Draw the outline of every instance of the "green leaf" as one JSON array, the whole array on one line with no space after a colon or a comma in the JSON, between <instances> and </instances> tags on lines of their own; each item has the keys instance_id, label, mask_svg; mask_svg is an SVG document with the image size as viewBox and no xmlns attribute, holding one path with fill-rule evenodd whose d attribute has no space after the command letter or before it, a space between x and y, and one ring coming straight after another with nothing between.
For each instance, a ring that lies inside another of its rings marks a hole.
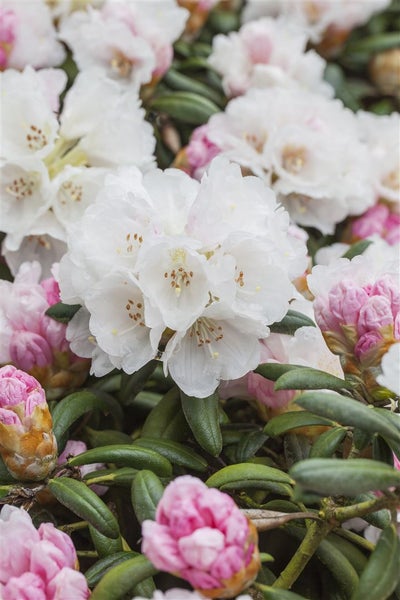
<instances>
[{"instance_id":1,"label":"green leaf","mask_svg":"<svg viewBox=\"0 0 400 600\"><path fill-rule=\"evenodd\" d=\"M329 393L305 392L298 397L295 402L305 409L316 414L326 418L332 419L343 425L353 426L372 433L378 433L384 436L399 442L400 440L400 432L390 423L385 418L378 414L372 409L351 398L345 397L335 393Z\"/></svg>"},{"instance_id":2,"label":"green leaf","mask_svg":"<svg viewBox=\"0 0 400 600\"><path fill-rule=\"evenodd\" d=\"M151 471L147 470L143 470L138 473L132 483L131 492L131 499L134 511L139 522L140 523L147 519L154 520L157 506L164 492L164 487L159 478Z\"/></svg>"},{"instance_id":3,"label":"green leaf","mask_svg":"<svg viewBox=\"0 0 400 600\"><path fill-rule=\"evenodd\" d=\"M85 576L89 587L92 588L96 585L105 574L108 571L115 566L123 562L136 556L140 556L140 554L136 552L129 552L123 551L107 556L103 558L98 561L93 565L85 572Z\"/></svg>"},{"instance_id":4,"label":"green leaf","mask_svg":"<svg viewBox=\"0 0 400 600\"><path fill-rule=\"evenodd\" d=\"M146 579L155 575L157 571L148 559L141 555L126 560L110 569L99 582L93 591L90 600L120 600L129 594L132 596L134 588L141 582Z\"/></svg>"},{"instance_id":5,"label":"green leaf","mask_svg":"<svg viewBox=\"0 0 400 600\"><path fill-rule=\"evenodd\" d=\"M221 452L223 443L219 420L219 399L217 393L205 398L197 398L188 396L181 391L181 404L186 419L196 440L203 449L213 456L218 456Z\"/></svg>"},{"instance_id":6,"label":"green leaf","mask_svg":"<svg viewBox=\"0 0 400 600\"><path fill-rule=\"evenodd\" d=\"M58 443L72 424L84 414L93 410L100 410L105 413L109 411L105 402L90 391L82 390L68 395L64 399L57 403L52 413L53 425L53 431Z\"/></svg>"},{"instance_id":7,"label":"green leaf","mask_svg":"<svg viewBox=\"0 0 400 600\"><path fill-rule=\"evenodd\" d=\"M95 447L107 445L123 444L127 444L132 443L132 438L128 435L120 431L116 430L96 430L89 427L85 427L85 432L87 435L89 443L91 447Z\"/></svg>"},{"instance_id":8,"label":"green leaf","mask_svg":"<svg viewBox=\"0 0 400 600\"><path fill-rule=\"evenodd\" d=\"M210 100L192 92L180 91L171 93L167 93L152 100L148 105L151 110L162 112L167 114L178 121L195 125L201 125L207 123L210 117L220 111L219 107Z\"/></svg>"},{"instance_id":9,"label":"green leaf","mask_svg":"<svg viewBox=\"0 0 400 600\"><path fill-rule=\"evenodd\" d=\"M384 529L385 527L389 526L391 522L391 518L390 511L386 509L382 509L377 511L363 516L366 521L372 525L380 529ZM354 503L359 503L371 500L376 499L376 495L372 492L357 495L354 499Z\"/></svg>"},{"instance_id":10,"label":"green leaf","mask_svg":"<svg viewBox=\"0 0 400 600\"><path fill-rule=\"evenodd\" d=\"M353 497L359 493L374 490L385 490L392 486L400 486L400 471L382 463L368 459L349 459L345 460L324 458L311 458L297 463L290 469L289 474L302 489L325 495L344 495Z\"/></svg>"},{"instance_id":11,"label":"green leaf","mask_svg":"<svg viewBox=\"0 0 400 600\"><path fill-rule=\"evenodd\" d=\"M81 304L65 304L61 302L58 302L46 310L45 314L50 317L57 321L62 323L67 324L81 307Z\"/></svg>"},{"instance_id":12,"label":"green leaf","mask_svg":"<svg viewBox=\"0 0 400 600\"><path fill-rule=\"evenodd\" d=\"M270 330L274 333L281 333L289 335L293 335L298 328L305 326L311 326L315 327L314 321L302 313L289 309L287 313L284 318L280 321L269 326Z\"/></svg>"},{"instance_id":13,"label":"green leaf","mask_svg":"<svg viewBox=\"0 0 400 600\"><path fill-rule=\"evenodd\" d=\"M362 52L376 53L393 48L396 48L400 46L400 32L386 32L381 34L369 36L347 44L344 51L345 54L350 54Z\"/></svg>"},{"instance_id":14,"label":"green leaf","mask_svg":"<svg viewBox=\"0 0 400 600\"><path fill-rule=\"evenodd\" d=\"M58 501L82 519L86 521L96 529L103 535L116 540L120 534L118 524L115 517L104 503L95 492L88 488L86 484L77 480L65 477L61 477L49 480L48 487L50 491Z\"/></svg>"},{"instance_id":15,"label":"green leaf","mask_svg":"<svg viewBox=\"0 0 400 600\"><path fill-rule=\"evenodd\" d=\"M372 241L370 240L361 240L351 245L349 249L343 254L343 258L346 258L350 260L355 257L355 256L360 255L371 245Z\"/></svg>"},{"instance_id":16,"label":"green leaf","mask_svg":"<svg viewBox=\"0 0 400 600\"><path fill-rule=\"evenodd\" d=\"M260 464L245 462L227 466L212 475L205 483L210 487L214 487L219 488L229 486L240 488L247 486L249 482L253 482L252 488L258 486L262 489L262 483L267 482L280 483L290 485L294 483L291 477L286 473L275 468Z\"/></svg>"},{"instance_id":17,"label":"green leaf","mask_svg":"<svg viewBox=\"0 0 400 600\"><path fill-rule=\"evenodd\" d=\"M340 390L353 387L350 383L342 379L320 370L308 367L304 367L292 370L291 370L280 376L276 382L274 387L275 391L292 389L297 390L306 390L321 389Z\"/></svg>"},{"instance_id":18,"label":"green leaf","mask_svg":"<svg viewBox=\"0 0 400 600\"><path fill-rule=\"evenodd\" d=\"M135 445L141 446L147 448L156 448L159 453L170 461L173 465L177 465L200 472L204 472L208 466L208 462L201 456L198 453L184 445L172 440L149 437L142 437L135 440Z\"/></svg>"},{"instance_id":19,"label":"green leaf","mask_svg":"<svg viewBox=\"0 0 400 600\"><path fill-rule=\"evenodd\" d=\"M267 424L264 429L264 433L272 437L278 436L291 430L303 427L322 426L334 426L335 422L311 413L307 411L290 411L292 412L287 412L272 418Z\"/></svg>"},{"instance_id":20,"label":"green leaf","mask_svg":"<svg viewBox=\"0 0 400 600\"><path fill-rule=\"evenodd\" d=\"M93 544L100 558L110 555L114 554L123 550L123 548L121 536L115 539L113 539L102 534L95 528L91 525L89 525L89 530Z\"/></svg>"},{"instance_id":21,"label":"green leaf","mask_svg":"<svg viewBox=\"0 0 400 600\"><path fill-rule=\"evenodd\" d=\"M1 456L0 457L0 484L10 484L14 483L15 485L15 478L11 476L11 475L6 466Z\"/></svg>"},{"instance_id":22,"label":"green leaf","mask_svg":"<svg viewBox=\"0 0 400 600\"><path fill-rule=\"evenodd\" d=\"M176 386L166 393L157 405L152 409L145 422L142 429L142 436L176 440L177 441L185 440L190 430L182 410L179 391Z\"/></svg>"},{"instance_id":23,"label":"green leaf","mask_svg":"<svg viewBox=\"0 0 400 600\"><path fill-rule=\"evenodd\" d=\"M284 374L291 371L296 370L303 368L301 365L286 364L278 363L261 363L255 370L255 372L272 381L276 381L278 379Z\"/></svg>"},{"instance_id":24,"label":"green leaf","mask_svg":"<svg viewBox=\"0 0 400 600\"><path fill-rule=\"evenodd\" d=\"M147 363L140 369L134 373L129 375L123 372L121 376L120 400L123 405L127 405L131 404L136 396L143 388L157 366L157 360L152 360Z\"/></svg>"},{"instance_id":25,"label":"green leaf","mask_svg":"<svg viewBox=\"0 0 400 600\"><path fill-rule=\"evenodd\" d=\"M255 455L257 451L261 448L268 438L268 436L263 433L259 431L252 431L252 432L243 434L236 448L236 458L237 462L244 462Z\"/></svg>"},{"instance_id":26,"label":"green leaf","mask_svg":"<svg viewBox=\"0 0 400 600\"><path fill-rule=\"evenodd\" d=\"M391 525L385 528L379 538L375 549L369 558L368 563L360 578L358 586L350 600L386 600L395 590L397 585L400 580L400 541L395 525Z\"/></svg>"},{"instance_id":27,"label":"green leaf","mask_svg":"<svg viewBox=\"0 0 400 600\"><path fill-rule=\"evenodd\" d=\"M112 463L118 466L126 466L139 469L148 468L158 475L164 477L170 477L172 474L172 468L171 463L157 452L143 447L138 446L134 444L128 445L114 445L104 446L89 450L69 459L68 462L71 466L80 466L86 464L99 463Z\"/></svg>"},{"instance_id":28,"label":"green leaf","mask_svg":"<svg viewBox=\"0 0 400 600\"><path fill-rule=\"evenodd\" d=\"M338 447L344 439L347 432L345 428L339 427L335 427L321 434L314 443L311 448L310 454L310 458L314 458L318 457L323 458L329 458L334 454Z\"/></svg>"},{"instance_id":29,"label":"green leaf","mask_svg":"<svg viewBox=\"0 0 400 600\"><path fill-rule=\"evenodd\" d=\"M164 77L163 80L171 89L191 92L209 99L220 106L223 102L221 95L207 85L191 77L189 77L171 68Z\"/></svg>"}]
</instances>

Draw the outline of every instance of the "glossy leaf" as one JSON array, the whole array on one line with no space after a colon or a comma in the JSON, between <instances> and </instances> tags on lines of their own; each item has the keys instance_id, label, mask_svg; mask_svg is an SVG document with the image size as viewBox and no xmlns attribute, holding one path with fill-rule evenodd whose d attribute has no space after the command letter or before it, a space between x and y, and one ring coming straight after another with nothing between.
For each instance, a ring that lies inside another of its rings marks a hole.
<instances>
[{"instance_id":1,"label":"glossy leaf","mask_svg":"<svg viewBox=\"0 0 400 600\"><path fill-rule=\"evenodd\" d=\"M182 408L186 419L196 440L203 449L213 456L217 456L221 453L222 447L222 437L219 420L219 399L216 393L206 398L196 398L188 396L181 391L181 398Z\"/></svg>"},{"instance_id":2,"label":"glossy leaf","mask_svg":"<svg viewBox=\"0 0 400 600\"><path fill-rule=\"evenodd\" d=\"M302 427L325 426L334 426L335 422L320 416L318 416L307 411L290 411L272 418L267 424L264 429L264 433L272 437L279 436L288 431Z\"/></svg>"},{"instance_id":3,"label":"glossy leaf","mask_svg":"<svg viewBox=\"0 0 400 600\"><path fill-rule=\"evenodd\" d=\"M112 463L118 466L125 466L140 469L146 468L150 469L159 476L168 477L172 475L172 468L171 463L157 452L143 447L138 446L134 444L128 445L115 445L103 446L93 449L87 451L69 459L68 463L72 466L80 466L86 464L99 463Z\"/></svg>"},{"instance_id":4,"label":"glossy leaf","mask_svg":"<svg viewBox=\"0 0 400 600\"><path fill-rule=\"evenodd\" d=\"M61 323L67 324L81 307L81 304L67 304L59 302L54 304L47 309L45 313L48 316Z\"/></svg>"},{"instance_id":5,"label":"glossy leaf","mask_svg":"<svg viewBox=\"0 0 400 600\"><path fill-rule=\"evenodd\" d=\"M173 464L177 465L200 472L205 471L208 465L207 461L203 457L193 450L184 445L172 440L163 439L148 437L142 437L135 440L135 445L157 450L157 452L169 460Z\"/></svg>"},{"instance_id":6,"label":"glossy leaf","mask_svg":"<svg viewBox=\"0 0 400 600\"><path fill-rule=\"evenodd\" d=\"M192 92L182 91L175 91L177 92L167 93L152 100L149 104L149 108L154 111L165 113L176 120L194 125L201 125L207 122L212 115L220 112L219 107L209 99Z\"/></svg>"},{"instance_id":7,"label":"glossy leaf","mask_svg":"<svg viewBox=\"0 0 400 600\"><path fill-rule=\"evenodd\" d=\"M319 493L325 495L339 495L354 496L360 493L375 490L383 490L393 486L400 486L400 471L382 463L368 459L351 459L343 460L339 459L311 458L295 464L289 472L298 485L305 490Z\"/></svg>"},{"instance_id":8,"label":"glossy leaf","mask_svg":"<svg viewBox=\"0 0 400 600\"><path fill-rule=\"evenodd\" d=\"M148 416L142 428L142 437L153 437L180 441L185 439L190 430L182 410L180 398L180 394L178 388L174 387L165 394L157 405L153 409Z\"/></svg>"},{"instance_id":9,"label":"glossy leaf","mask_svg":"<svg viewBox=\"0 0 400 600\"><path fill-rule=\"evenodd\" d=\"M272 333L281 333L289 335L293 335L298 328L305 326L311 326L315 327L314 321L302 313L289 309L284 318L280 321L273 324L269 327Z\"/></svg>"},{"instance_id":10,"label":"glossy leaf","mask_svg":"<svg viewBox=\"0 0 400 600\"><path fill-rule=\"evenodd\" d=\"M385 437L392 438L397 441L400 441L400 432L390 423L383 417L370 408L351 398L345 397L341 395L327 392L322 393L310 392L306 392L298 397L295 402L305 409L320 416L334 420L343 425L350 425L372 433L378 433Z\"/></svg>"},{"instance_id":11,"label":"glossy leaf","mask_svg":"<svg viewBox=\"0 0 400 600\"><path fill-rule=\"evenodd\" d=\"M94 589L90 598L92 600L120 600L130 593L132 597L134 588L142 581L156 574L157 570L153 566L148 559L141 555L126 560L109 570L100 581Z\"/></svg>"},{"instance_id":12,"label":"glossy leaf","mask_svg":"<svg viewBox=\"0 0 400 600\"><path fill-rule=\"evenodd\" d=\"M251 463L240 463L225 467L212 475L205 483L210 487L215 487L220 488L223 486L235 484L238 488L246 485L246 482L253 481L261 485L264 481L281 483L291 485L293 482L292 478L284 472L278 469L264 465Z\"/></svg>"},{"instance_id":13,"label":"glossy leaf","mask_svg":"<svg viewBox=\"0 0 400 600\"><path fill-rule=\"evenodd\" d=\"M127 560L135 557L140 555L139 553L131 551L121 551L123 552L118 552L100 559L85 572L85 576L89 587L92 588L96 585L105 574L109 570L119 564Z\"/></svg>"},{"instance_id":14,"label":"glossy leaf","mask_svg":"<svg viewBox=\"0 0 400 600\"><path fill-rule=\"evenodd\" d=\"M321 458L328 458L332 456L335 452L345 437L347 432L345 428L339 427L334 427L320 435L313 444L310 451L310 458L320 457Z\"/></svg>"},{"instance_id":15,"label":"glossy leaf","mask_svg":"<svg viewBox=\"0 0 400 600\"><path fill-rule=\"evenodd\" d=\"M62 437L68 430L74 422L78 420L81 416L93 410L100 410L104 412L108 412L107 404L100 398L91 392L86 390L82 390L68 395L63 399L57 403L52 413L53 423L53 431L58 442L60 441Z\"/></svg>"},{"instance_id":16,"label":"glossy leaf","mask_svg":"<svg viewBox=\"0 0 400 600\"><path fill-rule=\"evenodd\" d=\"M151 471L147 470L143 470L138 473L132 483L131 492L131 496L132 504L137 518L140 524L146 519L150 519L154 520L157 506L164 492L164 487L159 478Z\"/></svg>"},{"instance_id":17,"label":"glossy leaf","mask_svg":"<svg viewBox=\"0 0 400 600\"><path fill-rule=\"evenodd\" d=\"M274 389L278 391L279 390L295 389L296 390L328 389L338 391L347 388L353 387L346 381L323 371L307 367L302 367L302 368L291 370L285 373L279 377L275 384Z\"/></svg>"},{"instance_id":18,"label":"glossy leaf","mask_svg":"<svg viewBox=\"0 0 400 600\"><path fill-rule=\"evenodd\" d=\"M115 539L119 538L119 527L115 517L104 503L95 492L88 488L86 484L75 479L63 477L52 479L48 482L48 488L55 498L75 514L90 524L102 534L110 538Z\"/></svg>"}]
</instances>

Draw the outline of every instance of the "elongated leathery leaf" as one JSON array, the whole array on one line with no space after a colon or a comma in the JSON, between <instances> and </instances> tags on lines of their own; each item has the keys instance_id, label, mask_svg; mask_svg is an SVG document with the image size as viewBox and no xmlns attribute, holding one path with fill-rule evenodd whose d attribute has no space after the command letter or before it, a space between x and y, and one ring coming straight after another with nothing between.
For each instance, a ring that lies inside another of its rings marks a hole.
<instances>
[{"instance_id":1,"label":"elongated leathery leaf","mask_svg":"<svg viewBox=\"0 0 400 600\"><path fill-rule=\"evenodd\" d=\"M103 446L89 450L74 457L70 458L68 462L72 466L80 466L86 464L99 463L113 463L119 466L125 466L140 469L147 468L152 470L158 475L162 477L168 477L172 475L172 468L171 463L157 452L149 449L132 444L130 445L115 445Z\"/></svg>"},{"instance_id":2,"label":"elongated leathery leaf","mask_svg":"<svg viewBox=\"0 0 400 600\"><path fill-rule=\"evenodd\" d=\"M290 469L289 473L304 490L315 492L326 495L344 495L352 497L360 493L375 490L383 490L393 486L400 486L400 472L386 464L368 459L349 459L345 460L325 458L310 458L297 463Z\"/></svg>"},{"instance_id":3,"label":"elongated leathery leaf","mask_svg":"<svg viewBox=\"0 0 400 600\"><path fill-rule=\"evenodd\" d=\"M91 392L86 390L82 390L68 395L64 399L57 403L52 413L53 423L53 431L58 442L67 431L72 424L84 414L92 410L100 410L104 412L108 411L106 403L100 398Z\"/></svg>"},{"instance_id":4,"label":"elongated leathery leaf","mask_svg":"<svg viewBox=\"0 0 400 600\"><path fill-rule=\"evenodd\" d=\"M118 524L114 516L109 509L96 493L89 489L86 484L75 479L64 477L52 479L48 482L48 488L58 501L65 506L82 519L88 522L103 535L116 540L120 534Z\"/></svg>"},{"instance_id":5,"label":"elongated leathery leaf","mask_svg":"<svg viewBox=\"0 0 400 600\"><path fill-rule=\"evenodd\" d=\"M378 433L385 437L400 442L400 431L384 417L372 409L351 398L345 397L336 393L326 392L305 392L296 399L296 403L311 412L326 418L334 420L343 425L350 425L372 433Z\"/></svg>"},{"instance_id":6,"label":"elongated leathery leaf","mask_svg":"<svg viewBox=\"0 0 400 600\"><path fill-rule=\"evenodd\" d=\"M307 367L302 367L302 368L291 370L285 373L279 377L274 386L275 390L297 389L301 390L324 389L336 390L336 391L353 387L350 383L340 378L320 370Z\"/></svg>"},{"instance_id":7,"label":"elongated leathery leaf","mask_svg":"<svg viewBox=\"0 0 400 600\"><path fill-rule=\"evenodd\" d=\"M128 594L132 594L135 587L144 580L155 575L157 571L148 559L141 555L126 560L109 570L100 581L92 592L91 600L119 600Z\"/></svg>"},{"instance_id":8,"label":"elongated leathery leaf","mask_svg":"<svg viewBox=\"0 0 400 600\"><path fill-rule=\"evenodd\" d=\"M196 398L188 396L181 391L181 400L183 412L195 438L202 448L214 456L218 456L222 449L222 436L219 421L219 399L216 393L206 398Z\"/></svg>"}]
</instances>

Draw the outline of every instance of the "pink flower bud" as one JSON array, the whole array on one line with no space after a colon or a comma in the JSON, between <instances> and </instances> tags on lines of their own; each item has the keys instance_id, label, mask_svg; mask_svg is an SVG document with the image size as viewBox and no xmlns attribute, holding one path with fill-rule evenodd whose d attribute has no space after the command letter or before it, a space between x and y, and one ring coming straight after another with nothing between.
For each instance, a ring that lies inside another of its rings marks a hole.
<instances>
[{"instance_id":1,"label":"pink flower bud","mask_svg":"<svg viewBox=\"0 0 400 600\"><path fill-rule=\"evenodd\" d=\"M370 331L360 336L354 349L354 353L357 359L361 361L375 349L376 349L381 345L382 341L382 337L378 332L374 331Z\"/></svg>"},{"instance_id":2,"label":"pink flower bud","mask_svg":"<svg viewBox=\"0 0 400 600\"><path fill-rule=\"evenodd\" d=\"M68 535L54 527L53 523L44 523L36 530L28 513L22 509L11 506L5 505L0 514L0 597L4 600L58 600L86 600L90 594L84 575L75 570L78 564L76 552L72 542Z\"/></svg>"},{"instance_id":3,"label":"pink flower bud","mask_svg":"<svg viewBox=\"0 0 400 600\"><path fill-rule=\"evenodd\" d=\"M185 150L186 155L190 168L190 174L197 179L200 179L204 169L214 157L218 155L220 151L217 145L212 142L208 137L208 125L202 125L194 130L189 143Z\"/></svg>"},{"instance_id":4,"label":"pink flower bud","mask_svg":"<svg viewBox=\"0 0 400 600\"><path fill-rule=\"evenodd\" d=\"M357 327L358 334L361 336L366 333L371 332L377 332L382 328L393 323L393 316L389 299L382 296L371 296L360 309Z\"/></svg>"},{"instance_id":5,"label":"pink flower bud","mask_svg":"<svg viewBox=\"0 0 400 600\"><path fill-rule=\"evenodd\" d=\"M52 362L52 352L47 340L39 334L29 331L17 331L12 335L9 347L10 357L13 363L18 365L22 369L26 371L30 370L36 365L40 367L44 367Z\"/></svg>"},{"instance_id":6,"label":"pink flower bud","mask_svg":"<svg viewBox=\"0 0 400 600\"><path fill-rule=\"evenodd\" d=\"M208 488L201 480L188 475L176 479L168 485L156 510L156 521L145 520L142 525L143 542L142 550L158 569L171 572L189 581L193 587L209 598L218 597L228 598L234 596L252 582L259 568L257 536L254 526L239 510L230 496L215 489Z\"/></svg>"},{"instance_id":7,"label":"pink flower bud","mask_svg":"<svg viewBox=\"0 0 400 600\"><path fill-rule=\"evenodd\" d=\"M20 480L42 480L55 468L57 456L57 445L52 429L52 421L46 400L44 390L36 379L11 365L0 368L0 453L8 469L13 477Z\"/></svg>"},{"instance_id":8,"label":"pink flower bud","mask_svg":"<svg viewBox=\"0 0 400 600\"><path fill-rule=\"evenodd\" d=\"M352 225L352 234L359 239L364 239L375 234L380 234L384 227L385 222L389 214L389 209L386 205L380 204L376 204L367 210L363 215L356 219L354 221Z\"/></svg>"},{"instance_id":9,"label":"pink flower bud","mask_svg":"<svg viewBox=\"0 0 400 600\"><path fill-rule=\"evenodd\" d=\"M362 307L368 299L368 293L362 288L358 286L351 281L347 280L343 280L329 292L329 305L333 314L341 325L355 325L357 322L359 317L359 313Z\"/></svg>"},{"instance_id":10,"label":"pink flower bud","mask_svg":"<svg viewBox=\"0 0 400 600\"><path fill-rule=\"evenodd\" d=\"M50 307L51 306L59 302L60 302L60 291L58 283L54 278L55 277L50 277L40 282L41 286L45 292L47 301Z\"/></svg>"}]
</instances>

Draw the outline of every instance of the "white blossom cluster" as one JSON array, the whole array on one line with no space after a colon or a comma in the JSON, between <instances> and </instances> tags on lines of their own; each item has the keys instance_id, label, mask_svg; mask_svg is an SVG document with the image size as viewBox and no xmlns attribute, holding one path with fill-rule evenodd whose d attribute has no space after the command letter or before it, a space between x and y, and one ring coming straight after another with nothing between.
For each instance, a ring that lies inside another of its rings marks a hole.
<instances>
[{"instance_id":1,"label":"white blossom cluster","mask_svg":"<svg viewBox=\"0 0 400 600\"><path fill-rule=\"evenodd\" d=\"M295 291L290 280L302 273L306 266L306 248L304 242L289 235L289 220L287 212L277 204L275 196L258 177L243 177L238 166L222 158L214 160L200 184L179 170L150 171L144 175L136 168L124 169L107 177L95 203L91 205L70 233L67 252L60 264L61 295L64 302L81 304L82 308L71 321L69 328L72 349L80 355L92 357L94 374L101 375L115 367L132 374L153 358L159 358L178 385L189 395L204 397L215 391L219 381L239 377L257 366L260 360L260 348L258 340L268 335L268 325L283 318Z\"/></svg>"}]
</instances>

